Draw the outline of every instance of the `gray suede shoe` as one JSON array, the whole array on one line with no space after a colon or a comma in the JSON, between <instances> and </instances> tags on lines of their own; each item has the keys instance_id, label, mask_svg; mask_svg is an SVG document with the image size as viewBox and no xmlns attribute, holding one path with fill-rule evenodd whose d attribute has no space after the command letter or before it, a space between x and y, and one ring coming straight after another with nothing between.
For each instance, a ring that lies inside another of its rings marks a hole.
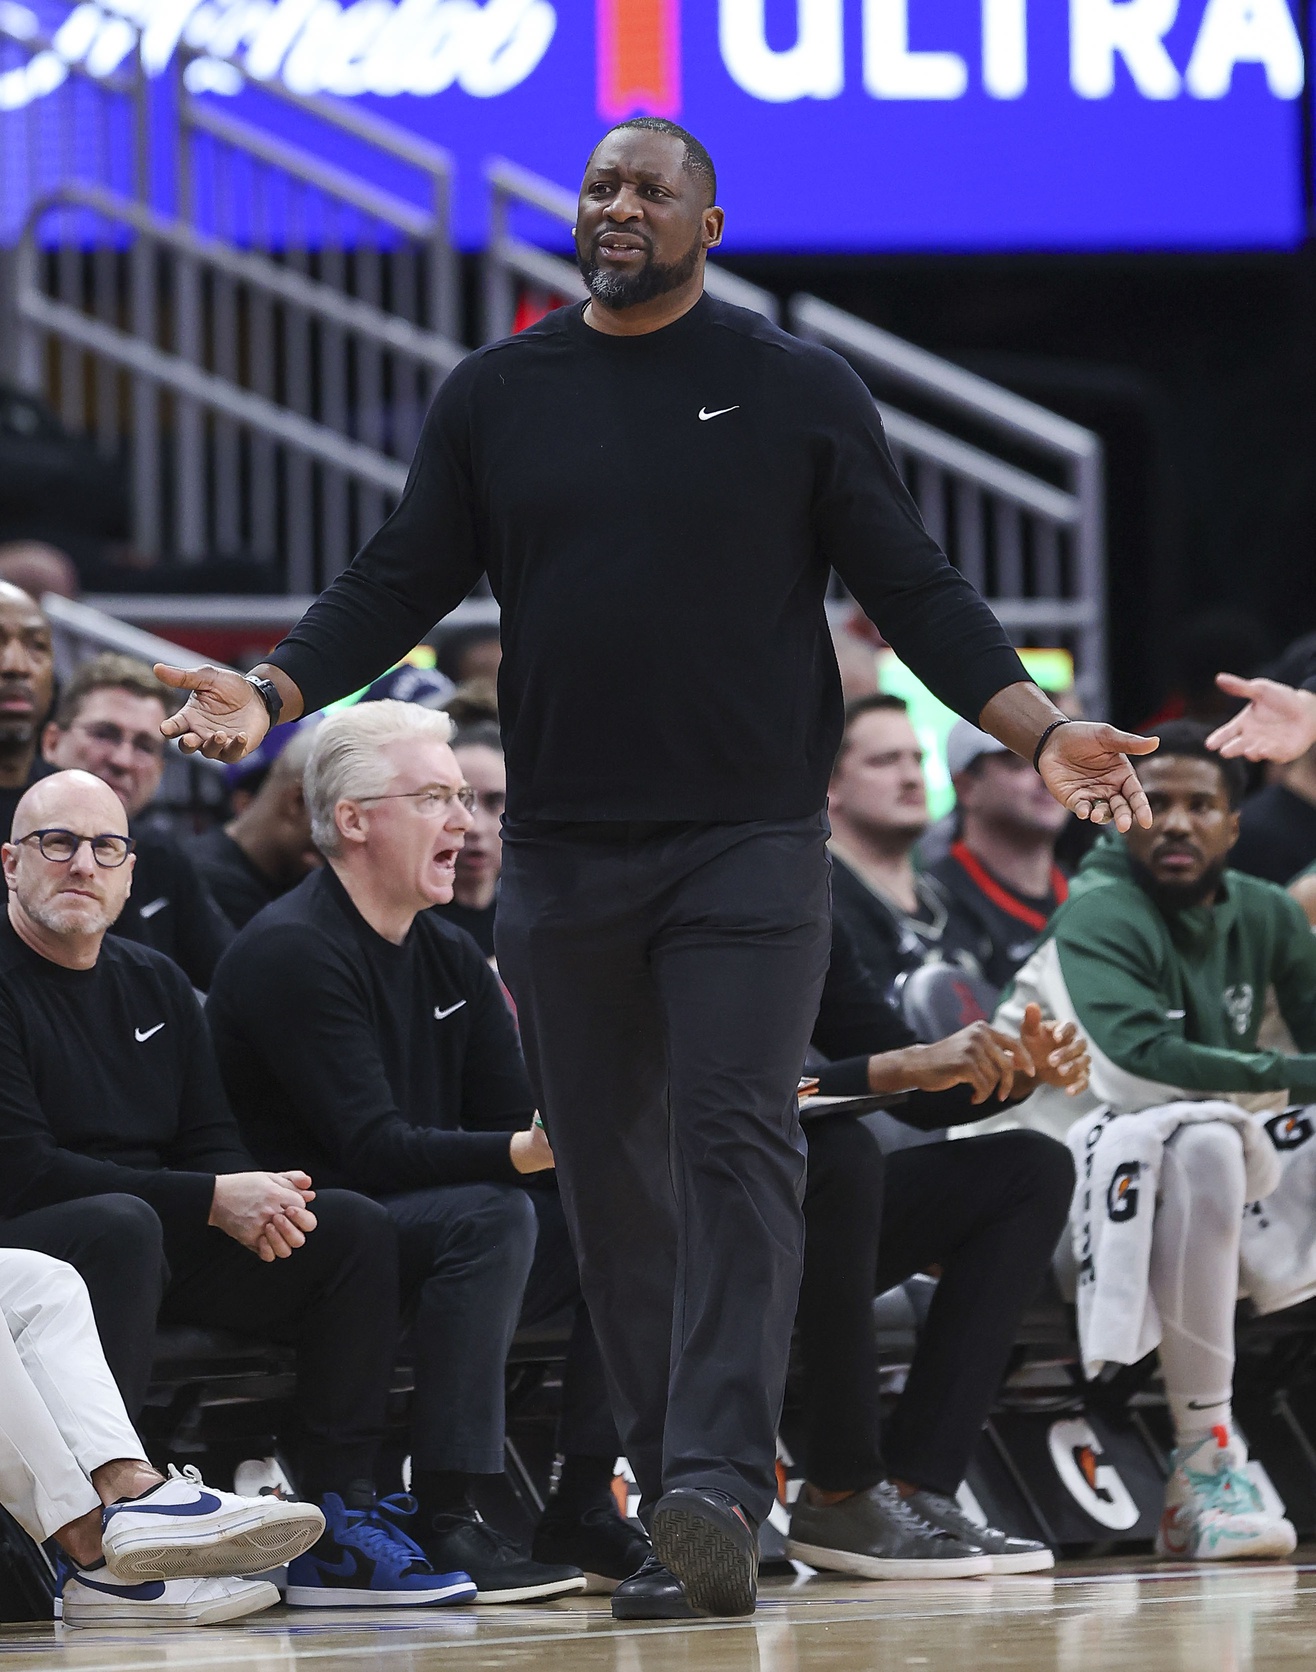
<instances>
[{"instance_id":1,"label":"gray suede shoe","mask_svg":"<svg viewBox=\"0 0 1316 1672\"><path fill-rule=\"evenodd\" d=\"M993 1572L991 1558L978 1546L929 1523L913 1510L890 1482L885 1481L829 1507L810 1505L803 1492L793 1506L785 1553L814 1567L874 1579L922 1579L979 1577Z\"/></svg>"},{"instance_id":2,"label":"gray suede shoe","mask_svg":"<svg viewBox=\"0 0 1316 1672\"><path fill-rule=\"evenodd\" d=\"M908 1506L933 1526L939 1527L956 1538L979 1545L991 1559L993 1574L1000 1575L1031 1573L1054 1568L1055 1560L1053 1549L1041 1542L1019 1538L989 1526L982 1526L970 1520L954 1498L928 1490L920 1490L906 1500Z\"/></svg>"}]
</instances>

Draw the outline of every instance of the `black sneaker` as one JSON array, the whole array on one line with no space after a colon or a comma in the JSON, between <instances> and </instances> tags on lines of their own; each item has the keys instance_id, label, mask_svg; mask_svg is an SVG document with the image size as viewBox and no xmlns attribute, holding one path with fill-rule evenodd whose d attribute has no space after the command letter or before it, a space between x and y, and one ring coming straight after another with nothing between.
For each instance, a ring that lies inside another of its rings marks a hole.
<instances>
[{"instance_id":1,"label":"black sneaker","mask_svg":"<svg viewBox=\"0 0 1316 1672\"><path fill-rule=\"evenodd\" d=\"M662 1496L653 1517L653 1542L658 1559L681 1582L690 1605L701 1614L733 1617L753 1614L755 1605L759 1549L757 1531L740 1505L723 1491L712 1489L677 1488Z\"/></svg>"},{"instance_id":2,"label":"black sneaker","mask_svg":"<svg viewBox=\"0 0 1316 1672\"><path fill-rule=\"evenodd\" d=\"M546 1564L568 1565L584 1570L588 1593L601 1594L611 1593L619 1583L637 1574L653 1550L647 1535L633 1523L622 1518L609 1494L607 1501L589 1505L580 1511L568 1512L551 1499L535 1533L531 1554L533 1561Z\"/></svg>"},{"instance_id":3,"label":"black sneaker","mask_svg":"<svg viewBox=\"0 0 1316 1672\"><path fill-rule=\"evenodd\" d=\"M687 1601L681 1582L651 1553L636 1574L621 1583L613 1593L611 1607L613 1618L620 1620L642 1620L651 1619L692 1620L700 1617Z\"/></svg>"},{"instance_id":4,"label":"black sneaker","mask_svg":"<svg viewBox=\"0 0 1316 1672\"><path fill-rule=\"evenodd\" d=\"M418 1541L431 1564L441 1563L439 1571L459 1569L470 1575L476 1586L475 1603L488 1604L550 1599L585 1591L587 1583L584 1572L576 1565L543 1563L524 1555L514 1542L472 1511L466 1513L434 1515L429 1527L419 1530Z\"/></svg>"},{"instance_id":5,"label":"black sneaker","mask_svg":"<svg viewBox=\"0 0 1316 1672\"><path fill-rule=\"evenodd\" d=\"M927 1522L944 1530L957 1539L979 1545L991 1559L993 1574L1001 1575L1030 1573L1054 1568L1055 1558L1052 1549L1044 1543L1013 1536L993 1527L980 1525L970 1520L956 1500L947 1495L921 1489L907 1499L905 1503Z\"/></svg>"},{"instance_id":6,"label":"black sneaker","mask_svg":"<svg viewBox=\"0 0 1316 1672\"><path fill-rule=\"evenodd\" d=\"M978 1577L992 1573L992 1561L980 1547L962 1540L923 1519L887 1480L828 1507L811 1505L802 1491L792 1508L790 1529L785 1546L787 1555L821 1569L875 1579L919 1579Z\"/></svg>"}]
</instances>

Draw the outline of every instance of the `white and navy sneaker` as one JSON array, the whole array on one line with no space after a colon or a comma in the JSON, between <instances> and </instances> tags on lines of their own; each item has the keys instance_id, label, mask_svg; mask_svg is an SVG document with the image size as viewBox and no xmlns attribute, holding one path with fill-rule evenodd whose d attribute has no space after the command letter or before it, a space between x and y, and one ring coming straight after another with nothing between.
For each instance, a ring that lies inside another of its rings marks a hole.
<instances>
[{"instance_id":1,"label":"white and navy sneaker","mask_svg":"<svg viewBox=\"0 0 1316 1672\"><path fill-rule=\"evenodd\" d=\"M290 1564L285 1600L290 1606L324 1608L365 1606L374 1607L454 1604L473 1601L477 1587L465 1571L436 1572L422 1550L387 1517L415 1513L415 1499L401 1497L379 1500L368 1510L348 1509L337 1494L327 1493L324 1500L326 1531L316 1546Z\"/></svg>"},{"instance_id":2,"label":"white and navy sneaker","mask_svg":"<svg viewBox=\"0 0 1316 1672\"><path fill-rule=\"evenodd\" d=\"M1190 1561L1215 1561L1245 1558L1283 1558L1292 1554L1297 1544L1295 1528L1287 1518L1268 1509L1247 1471L1247 1452L1241 1437L1222 1425L1192 1445L1176 1449L1172 1455L1172 1473L1166 1488L1165 1504L1154 1548L1160 1558Z\"/></svg>"},{"instance_id":3,"label":"white and navy sneaker","mask_svg":"<svg viewBox=\"0 0 1316 1672\"><path fill-rule=\"evenodd\" d=\"M224 1623L259 1612L279 1603L279 1592L271 1583L237 1578L189 1578L126 1584L114 1578L103 1561L85 1569L60 1561L60 1593L56 1600L56 1616L68 1627L143 1626L196 1626Z\"/></svg>"},{"instance_id":4,"label":"white and navy sneaker","mask_svg":"<svg viewBox=\"0 0 1316 1672\"><path fill-rule=\"evenodd\" d=\"M290 1562L312 1546L325 1530L324 1516L316 1506L272 1497L244 1498L207 1486L194 1466L180 1472L171 1466L169 1479L138 1498L116 1502L104 1508L102 1541L105 1561L114 1579L131 1584L188 1577L217 1577L264 1572Z\"/></svg>"}]
</instances>

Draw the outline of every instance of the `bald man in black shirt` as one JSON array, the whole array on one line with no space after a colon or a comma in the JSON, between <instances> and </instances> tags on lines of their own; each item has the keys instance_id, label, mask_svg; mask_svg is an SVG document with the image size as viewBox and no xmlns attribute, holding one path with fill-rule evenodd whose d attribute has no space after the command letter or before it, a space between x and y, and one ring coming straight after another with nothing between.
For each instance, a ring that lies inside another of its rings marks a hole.
<instances>
[{"instance_id":1,"label":"bald man in black shirt","mask_svg":"<svg viewBox=\"0 0 1316 1672\"><path fill-rule=\"evenodd\" d=\"M759 1524L775 1499L775 1434L800 1271L804 1156L794 1093L828 959L825 786L839 736L842 698L822 601L833 566L903 659L948 703L1039 764L1054 794L1099 821L1150 817L1125 751L1154 747L1100 726L1068 722L1029 680L996 620L927 534L893 464L870 393L841 358L703 294L704 256L723 234L711 161L695 138L648 117L621 124L593 152L580 193L575 245L591 298L465 360L435 398L399 508L249 682L214 669L164 675L193 694L165 731L215 758L238 759L268 728L357 688L407 651L486 574L503 610L500 709L508 768L508 804L496 949L517 1008L623 1436L666 1571L639 1576L614 1596L615 1614L753 1611Z\"/></svg>"}]
</instances>

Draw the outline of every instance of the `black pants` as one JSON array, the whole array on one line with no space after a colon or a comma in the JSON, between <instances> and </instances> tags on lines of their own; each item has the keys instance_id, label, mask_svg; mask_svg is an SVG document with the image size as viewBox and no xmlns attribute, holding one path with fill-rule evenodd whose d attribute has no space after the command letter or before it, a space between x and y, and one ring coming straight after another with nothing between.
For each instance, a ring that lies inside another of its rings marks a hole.
<instances>
[{"instance_id":1,"label":"black pants","mask_svg":"<svg viewBox=\"0 0 1316 1672\"><path fill-rule=\"evenodd\" d=\"M384 1429L387 1395L399 1329L396 1234L385 1208L363 1196L339 1190L319 1191L313 1206L319 1226L289 1258L266 1263L218 1230L208 1230L182 1244L168 1244L172 1275L160 1313L162 1324L185 1323L227 1330L295 1346L297 1360L295 1452L299 1487L307 1497L342 1491L352 1482L373 1479L376 1457Z\"/></svg>"},{"instance_id":2,"label":"black pants","mask_svg":"<svg viewBox=\"0 0 1316 1672\"><path fill-rule=\"evenodd\" d=\"M805 1255L798 1324L803 1358L807 1477L823 1491L862 1490L887 1474L942 1493L956 1493L1004 1373L1021 1314L1035 1293L1066 1222L1073 1188L1073 1165L1066 1146L1035 1132L1015 1131L900 1150L883 1156L871 1132L851 1118L835 1117L810 1123ZM942 1273L905 1388L884 1441L879 1445L878 1368L872 1298L934 1264Z\"/></svg>"},{"instance_id":3,"label":"black pants","mask_svg":"<svg viewBox=\"0 0 1316 1672\"><path fill-rule=\"evenodd\" d=\"M515 997L529 1066L556 1155L560 1188L624 1446L647 1506L678 1484L721 1488L761 1520L775 1498L775 1439L800 1276L804 1155L795 1091L829 958L830 925L825 817L774 824L517 828L507 830L496 937L500 968Z\"/></svg>"},{"instance_id":4,"label":"black pants","mask_svg":"<svg viewBox=\"0 0 1316 1672\"><path fill-rule=\"evenodd\" d=\"M150 1378L157 1317L167 1277L160 1220L148 1203L127 1194L106 1194L36 1209L0 1224L0 1246L35 1250L73 1265L87 1285L105 1357L130 1415L136 1420L143 1404Z\"/></svg>"},{"instance_id":5,"label":"black pants","mask_svg":"<svg viewBox=\"0 0 1316 1672\"><path fill-rule=\"evenodd\" d=\"M498 1475L504 1469L505 1364L517 1326L541 1322L571 1307L576 1314L564 1375L558 1444L568 1454L615 1457L619 1448L601 1363L580 1292L576 1263L558 1194L550 1183L532 1189L498 1182L432 1187L383 1199L398 1231L403 1303L414 1315L411 1332L417 1370L412 1420L412 1470Z\"/></svg>"}]
</instances>

